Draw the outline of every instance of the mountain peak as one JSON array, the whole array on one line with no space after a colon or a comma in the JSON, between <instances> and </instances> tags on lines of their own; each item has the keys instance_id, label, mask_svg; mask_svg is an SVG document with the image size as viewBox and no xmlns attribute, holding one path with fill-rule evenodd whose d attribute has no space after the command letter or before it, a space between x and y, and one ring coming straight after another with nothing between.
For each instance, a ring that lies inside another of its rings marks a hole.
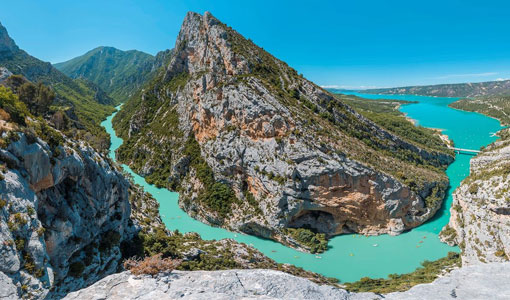
<instances>
[{"instance_id":1,"label":"mountain peak","mask_svg":"<svg viewBox=\"0 0 510 300\"><path fill-rule=\"evenodd\" d=\"M5 54L14 52L19 49L15 42L14 41L9 35L5 27L0 23L0 55L7 55Z\"/></svg>"},{"instance_id":2,"label":"mountain peak","mask_svg":"<svg viewBox=\"0 0 510 300\"><path fill-rule=\"evenodd\" d=\"M229 80L236 76L260 73L270 73L275 77L283 77L287 78L297 76L297 72L285 63L276 58L230 27L220 21L209 12L205 12L204 15L189 11L184 20L175 45L175 54L170 64L166 78L168 80L181 73L211 72L212 76L217 83L223 80Z\"/></svg>"}]
</instances>

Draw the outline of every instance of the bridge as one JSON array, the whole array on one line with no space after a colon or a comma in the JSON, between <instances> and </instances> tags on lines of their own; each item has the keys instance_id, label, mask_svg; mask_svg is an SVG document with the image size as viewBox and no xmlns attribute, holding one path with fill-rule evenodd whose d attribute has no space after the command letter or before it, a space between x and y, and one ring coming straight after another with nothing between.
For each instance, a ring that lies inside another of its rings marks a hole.
<instances>
[{"instance_id":1,"label":"bridge","mask_svg":"<svg viewBox=\"0 0 510 300\"><path fill-rule=\"evenodd\" d=\"M477 154L481 152L478 150L466 149L462 148L450 147L449 148L454 150L455 151L459 154L462 152L466 152L472 154L470 153L474 154Z\"/></svg>"}]
</instances>

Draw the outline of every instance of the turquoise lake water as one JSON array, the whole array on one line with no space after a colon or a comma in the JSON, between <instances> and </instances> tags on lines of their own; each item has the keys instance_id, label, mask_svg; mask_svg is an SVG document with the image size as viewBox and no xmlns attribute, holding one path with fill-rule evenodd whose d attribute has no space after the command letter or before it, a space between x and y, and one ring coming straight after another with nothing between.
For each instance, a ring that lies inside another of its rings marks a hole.
<instances>
[{"instance_id":1,"label":"turquoise lake water","mask_svg":"<svg viewBox=\"0 0 510 300\"><path fill-rule=\"evenodd\" d=\"M408 273L416 269L423 260L435 260L445 256L450 251L458 251L457 247L451 247L439 241L438 234L443 226L447 224L450 216L449 211L452 200L451 193L469 173L469 159L473 156L461 154L447 170L451 187L443 208L427 223L399 236L384 235L368 237L355 234L343 235L332 238L329 242L330 248L318 258L314 255L300 252L272 241L232 232L204 224L188 216L177 204L178 194L164 189L160 189L145 182L144 178L136 174L124 164L123 168L133 176L136 183L142 186L157 199L160 205L160 214L165 224L169 229L184 232L198 232L203 239L217 239L230 238L253 246L269 257L280 263L289 263L346 282L356 281L363 277L381 278L393 273ZM419 101L419 103L400 106L400 110L423 126L442 129L454 142L456 147L472 149L477 149L494 141L497 138L490 135L502 128L497 120L479 114L452 109L446 106L457 98L443 98L406 95L372 95L349 92L356 95L371 99L395 99ZM122 140L116 136L111 123L114 114L102 123L111 137L110 157L115 161L115 150L122 144Z\"/></svg>"}]
</instances>

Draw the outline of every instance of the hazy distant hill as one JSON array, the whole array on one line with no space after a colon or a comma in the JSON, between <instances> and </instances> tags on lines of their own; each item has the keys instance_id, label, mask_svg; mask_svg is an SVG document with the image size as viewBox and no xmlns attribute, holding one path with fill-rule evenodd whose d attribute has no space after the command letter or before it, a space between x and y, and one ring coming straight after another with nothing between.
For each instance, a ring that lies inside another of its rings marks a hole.
<instances>
[{"instance_id":1,"label":"hazy distant hill","mask_svg":"<svg viewBox=\"0 0 510 300\"><path fill-rule=\"evenodd\" d=\"M158 68L169 54L170 50L160 52L156 57L146 53L136 50L124 51L111 47L98 47L81 56L77 57L65 62L54 64L55 67L67 75L73 78L84 78L96 84L109 94L118 103L125 101L137 90L142 86L145 81L149 78L151 73Z\"/></svg>"},{"instance_id":2,"label":"hazy distant hill","mask_svg":"<svg viewBox=\"0 0 510 300\"><path fill-rule=\"evenodd\" d=\"M492 81L476 83L443 84L423 86L414 86L390 88L372 89L364 90L365 93L378 94L411 94L428 96L449 97L470 97L494 95L501 95L510 94L510 80L505 80L503 81Z\"/></svg>"}]
</instances>

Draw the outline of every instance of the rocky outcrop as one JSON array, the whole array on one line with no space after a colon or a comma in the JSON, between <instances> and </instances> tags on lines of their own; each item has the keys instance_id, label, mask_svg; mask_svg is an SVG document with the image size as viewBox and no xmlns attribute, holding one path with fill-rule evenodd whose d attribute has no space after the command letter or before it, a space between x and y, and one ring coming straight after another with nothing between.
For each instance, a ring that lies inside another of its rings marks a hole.
<instances>
[{"instance_id":1,"label":"rocky outcrop","mask_svg":"<svg viewBox=\"0 0 510 300\"><path fill-rule=\"evenodd\" d=\"M102 154L96 152L86 144L68 139L63 145L50 147L46 142L30 134L10 132L4 133L2 138L9 141L6 149L0 149L0 164L2 171L0 183L0 295L13 300L14 295L36 298L52 298L70 291L84 287L117 270L121 256L120 243L134 234L135 229L130 219L130 208L128 198L129 183Z\"/></svg>"},{"instance_id":2,"label":"rocky outcrop","mask_svg":"<svg viewBox=\"0 0 510 300\"><path fill-rule=\"evenodd\" d=\"M474 264L482 262L500 262L509 260L510 250L510 171L510 139L504 139L491 144L479 155L471 159L471 165L470 174L453 194L452 214L448 225L441 233L442 239L450 244L458 244L462 250L462 256L463 264Z\"/></svg>"},{"instance_id":3,"label":"rocky outcrop","mask_svg":"<svg viewBox=\"0 0 510 300\"><path fill-rule=\"evenodd\" d=\"M0 55L9 55L13 52L17 51L19 49L12 38L9 36L7 30L4 28L0 22Z\"/></svg>"},{"instance_id":4,"label":"rocky outcrop","mask_svg":"<svg viewBox=\"0 0 510 300\"><path fill-rule=\"evenodd\" d=\"M269 270L241 270L184 272L180 271L153 276L135 276L125 272L109 276L103 279L90 287L70 294L64 299L68 300L77 299L140 299L264 299L360 299L372 300L379 299L438 299L508 299L510 295L510 288L507 283L510 278L510 263L494 263L467 267L455 270L429 284L417 285L405 292L397 292L384 295L379 295L371 293L350 293L344 290L329 286L321 286L304 279L280 272Z\"/></svg>"},{"instance_id":5,"label":"rocky outcrop","mask_svg":"<svg viewBox=\"0 0 510 300\"><path fill-rule=\"evenodd\" d=\"M6 79L12 75L12 74L7 68L1 67L0 68L0 83L2 83L6 80L8 80Z\"/></svg>"},{"instance_id":6,"label":"rocky outcrop","mask_svg":"<svg viewBox=\"0 0 510 300\"><path fill-rule=\"evenodd\" d=\"M170 62L151 85L147 86L141 96L126 103L114 120L115 129L125 142L118 152L120 159L151 182L180 191L180 205L191 215L207 223L283 241L281 228L304 227L330 236L346 232L359 232L365 234L396 234L425 222L439 207L448 183L446 176L427 167L444 168L454 159L446 153L427 150L381 128L357 113L330 94L302 77L295 71L207 13L203 15L188 12L181 29Z\"/></svg>"}]
</instances>

